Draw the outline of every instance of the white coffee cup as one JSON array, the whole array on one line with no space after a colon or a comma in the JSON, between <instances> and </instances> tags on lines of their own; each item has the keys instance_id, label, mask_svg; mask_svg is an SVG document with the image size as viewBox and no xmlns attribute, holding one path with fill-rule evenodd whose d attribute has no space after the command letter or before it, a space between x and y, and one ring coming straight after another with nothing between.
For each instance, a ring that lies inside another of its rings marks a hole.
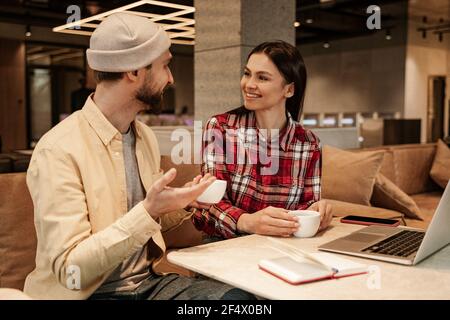
<instances>
[{"instance_id":1,"label":"white coffee cup","mask_svg":"<svg viewBox=\"0 0 450 320\"><path fill-rule=\"evenodd\" d=\"M302 238L313 237L317 232L319 228L320 224L320 213L316 211L310 210L295 210L293 211L289 211L289 213L297 217L298 217L299 226L298 230L294 234L294 236Z\"/></svg>"},{"instance_id":2,"label":"white coffee cup","mask_svg":"<svg viewBox=\"0 0 450 320\"><path fill-rule=\"evenodd\" d=\"M226 190L227 182L226 180L215 180L196 200L203 203L213 204L217 203L222 199L224 195Z\"/></svg>"}]
</instances>

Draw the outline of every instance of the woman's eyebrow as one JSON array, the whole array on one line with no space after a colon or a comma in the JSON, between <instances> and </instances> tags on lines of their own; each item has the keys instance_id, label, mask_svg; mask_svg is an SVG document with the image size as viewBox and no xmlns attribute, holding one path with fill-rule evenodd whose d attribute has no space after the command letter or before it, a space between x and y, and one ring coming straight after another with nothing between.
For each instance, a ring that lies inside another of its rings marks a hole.
<instances>
[{"instance_id":1,"label":"woman's eyebrow","mask_svg":"<svg viewBox=\"0 0 450 320\"><path fill-rule=\"evenodd\" d=\"M262 75L261 74L272 76L272 74L266 71L257 71L254 73L258 74ZM246 72L247 71L251 71L250 72L252 71L247 67L245 67Z\"/></svg>"}]
</instances>

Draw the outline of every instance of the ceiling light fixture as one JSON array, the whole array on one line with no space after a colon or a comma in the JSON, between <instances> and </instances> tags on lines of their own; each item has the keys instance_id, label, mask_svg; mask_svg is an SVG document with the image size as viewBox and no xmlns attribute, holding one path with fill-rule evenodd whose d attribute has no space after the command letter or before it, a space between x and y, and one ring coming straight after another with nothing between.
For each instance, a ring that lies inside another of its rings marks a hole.
<instances>
[{"instance_id":1,"label":"ceiling light fixture","mask_svg":"<svg viewBox=\"0 0 450 320\"><path fill-rule=\"evenodd\" d=\"M185 16L195 12L195 7L183 5L163 1L149 0L142 0L111 10L83 19L53 28L53 32L58 32L90 36L101 21L113 13L122 12L126 12L146 17L163 27L167 32L173 43L191 45L195 45L195 20ZM151 6L163 7L170 12L166 14L157 14L151 13ZM144 7L149 10L138 11ZM81 29L75 29L75 27L80 25Z\"/></svg>"},{"instance_id":2,"label":"ceiling light fixture","mask_svg":"<svg viewBox=\"0 0 450 320\"><path fill-rule=\"evenodd\" d=\"M423 39L426 39L427 35L427 32L431 32L432 34L436 34L438 37L439 42L442 42L443 40L444 33L450 33L450 21L446 21L442 18L438 19L438 23L429 23L429 22L426 16L424 16L422 20L422 22L427 25L425 25L418 28L416 30L421 33Z\"/></svg>"},{"instance_id":3,"label":"ceiling light fixture","mask_svg":"<svg viewBox=\"0 0 450 320\"><path fill-rule=\"evenodd\" d=\"M327 40L325 43L324 41L323 47L326 49L330 48L330 44Z\"/></svg>"},{"instance_id":4,"label":"ceiling light fixture","mask_svg":"<svg viewBox=\"0 0 450 320\"><path fill-rule=\"evenodd\" d=\"M32 33L31 34L31 29L30 25L26 25L26 29L25 36L27 37L31 37Z\"/></svg>"},{"instance_id":5,"label":"ceiling light fixture","mask_svg":"<svg viewBox=\"0 0 450 320\"><path fill-rule=\"evenodd\" d=\"M311 24L315 21L311 18L307 18L309 19L306 19L306 23L309 24Z\"/></svg>"},{"instance_id":6,"label":"ceiling light fixture","mask_svg":"<svg viewBox=\"0 0 450 320\"><path fill-rule=\"evenodd\" d=\"M390 29L388 29L386 30L385 39L387 40L391 40L392 38L391 32Z\"/></svg>"},{"instance_id":7,"label":"ceiling light fixture","mask_svg":"<svg viewBox=\"0 0 450 320\"><path fill-rule=\"evenodd\" d=\"M296 21L294 23L294 27L299 27L301 25L300 22Z\"/></svg>"}]
</instances>

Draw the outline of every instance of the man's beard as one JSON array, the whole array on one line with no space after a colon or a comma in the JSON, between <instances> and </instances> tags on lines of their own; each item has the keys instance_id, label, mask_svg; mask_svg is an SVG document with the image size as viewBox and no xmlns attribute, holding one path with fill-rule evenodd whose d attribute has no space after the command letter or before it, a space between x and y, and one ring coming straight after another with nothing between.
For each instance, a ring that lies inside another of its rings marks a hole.
<instances>
[{"instance_id":1,"label":"man's beard","mask_svg":"<svg viewBox=\"0 0 450 320\"><path fill-rule=\"evenodd\" d=\"M163 95L163 91L157 92L151 92L145 84L141 88L140 87L136 93L136 94L135 98L146 106L145 111L151 111L156 114L160 114L162 110Z\"/></svg>"}]
</instances>

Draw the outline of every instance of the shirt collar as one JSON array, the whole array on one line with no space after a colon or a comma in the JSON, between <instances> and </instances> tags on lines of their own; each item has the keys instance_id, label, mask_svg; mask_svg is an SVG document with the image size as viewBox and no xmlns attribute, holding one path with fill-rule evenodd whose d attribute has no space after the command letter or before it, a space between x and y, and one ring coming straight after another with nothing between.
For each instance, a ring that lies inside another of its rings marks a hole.
<instances>
[{"instance_id":1,"label":"shirt collar","mask_svg":"<svg viewBox=\"0 0 450 320\"><path fill-rule=\"evenodd\" d=\"M278 138L281 149L286 152L294 137L296 128L296 123L288 111L286 111L287 120L287 124L284 128L280 130ZM255 129L255 134L257 131L256 118L254 112L248 112L246 117L242 117L240 125L241 128L251 129ZM247 137L248 140L252 140L252 136L251 138Z\"/></svg>"},{"instance_id":2,"label":"shirt collar","mask_svg":"<svg viewBox=\"0 0 450 320\"><path fill-rule=\"evenodd\" d=\"M104 145L108 145L115 136L120 133L109 121L104 115L95 103L92 98L93 94L91 94L86 101L82 111L85 117L91 126L102 141ZM132 126L137 137L140 137L142 128L140 126L136 121L133 121Z\"/></svg>"}]
</instances>

